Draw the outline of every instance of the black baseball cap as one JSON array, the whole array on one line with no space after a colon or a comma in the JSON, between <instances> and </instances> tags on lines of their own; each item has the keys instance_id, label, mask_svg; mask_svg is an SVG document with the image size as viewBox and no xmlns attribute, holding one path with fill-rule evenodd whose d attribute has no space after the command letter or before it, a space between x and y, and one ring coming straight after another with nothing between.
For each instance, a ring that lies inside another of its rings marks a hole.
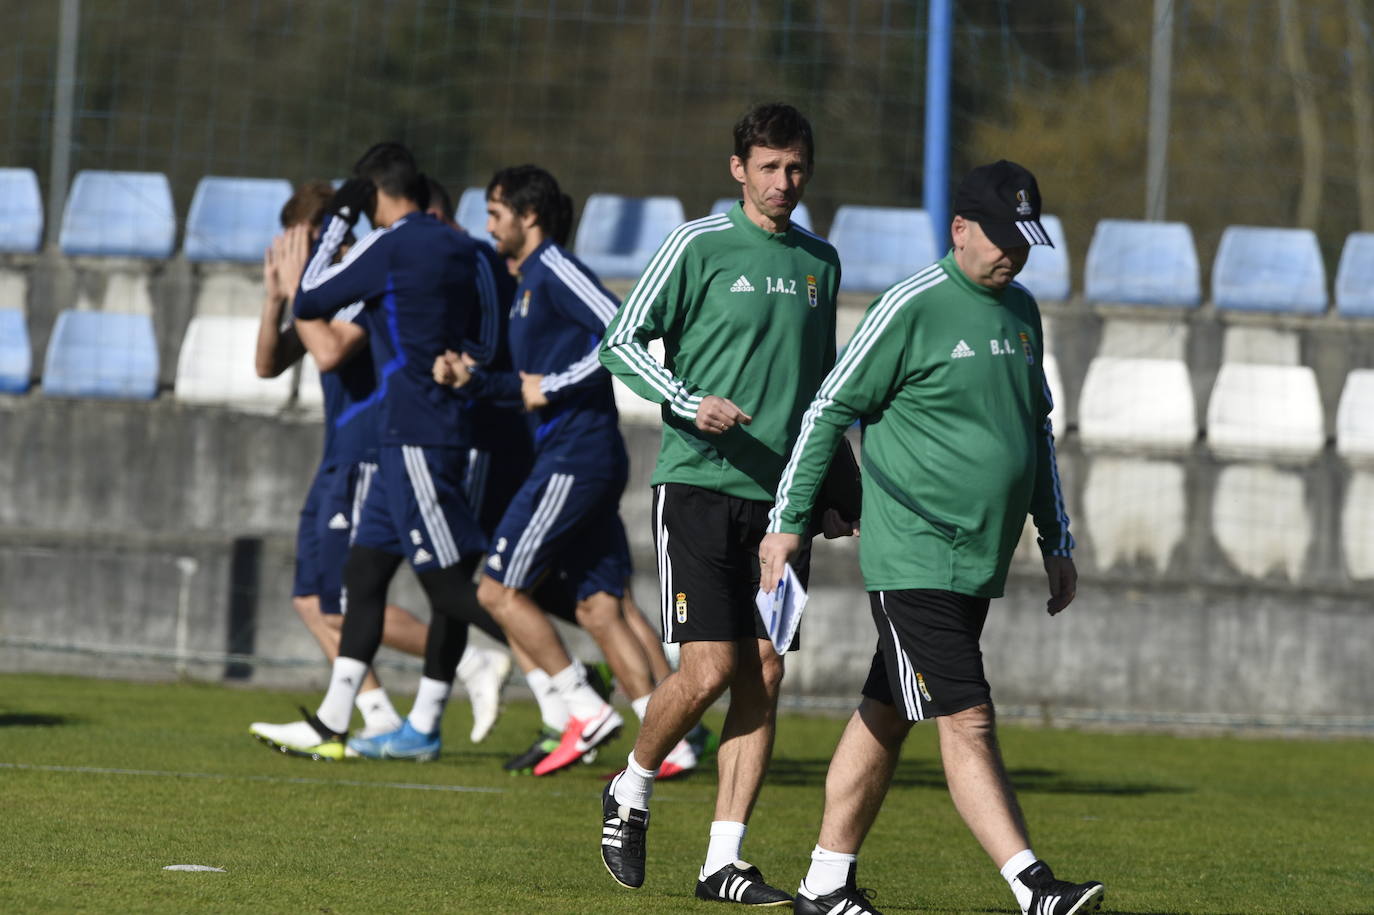
<instances>
[{"instance_id":1,"label":"black baseball cap","mask_svg":"<svg viewBox=\"0 0 1374 915\"><path fill-rule=\"evenodd\" d=\"M1006 248L1030 245L1054 245L1040 221L1041 211L1041 197L1036 180L1030 171L1018 164L1007 160L1000 160L994 163L976 167L963 178L956 191L953 210L955 214L978 223L990 240L1000 247Z\"/></svg>"}]
</instances>

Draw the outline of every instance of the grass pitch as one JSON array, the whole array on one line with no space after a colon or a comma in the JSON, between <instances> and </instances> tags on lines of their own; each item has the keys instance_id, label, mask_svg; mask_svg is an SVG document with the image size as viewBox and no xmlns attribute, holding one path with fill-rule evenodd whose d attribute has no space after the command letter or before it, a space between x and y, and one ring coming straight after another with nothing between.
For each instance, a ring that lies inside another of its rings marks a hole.
<instances>
[{"instance_id":1,"label":"grass pitch","mask_svg":"<svg viewBox=\"0 0 1374 915\"><path fill-rule=\"evenodd\" d=\"M713 808L714 770L657 787L645 888L635 893L616 886L598 861L599 791L630 746L623 737L596 764L544 779L508 776L499 763L528 744L538 721L533 705L512 704L486 744L467 744L468 713L461 697L450 707L445 755L436 763L316 763L271 752L246 734L251 720L285 721L319 696L182 684L139 684L31 675L5 675L0 687L0 912L238 912L712 913L724 909L692 897ZM1099 879L1108 886L1106 911L1125 913L1374 913L1374 867L1370 834L1374 749L1368 742L1251 740L1102 734L1003 727L1002 746L1033 831L1035 849L1069 880ZM883 912L1012 913L1011 894L951 809L930 725L914 731L889 799L861 857L860 884L874 887ZM744 845L745 856L790 892L804 873L819 824L825 771L843 720L789 715L781 723L773 766ZM173 864L210 865L226 872L171 872Z\"/></svg>"}]
</instances>

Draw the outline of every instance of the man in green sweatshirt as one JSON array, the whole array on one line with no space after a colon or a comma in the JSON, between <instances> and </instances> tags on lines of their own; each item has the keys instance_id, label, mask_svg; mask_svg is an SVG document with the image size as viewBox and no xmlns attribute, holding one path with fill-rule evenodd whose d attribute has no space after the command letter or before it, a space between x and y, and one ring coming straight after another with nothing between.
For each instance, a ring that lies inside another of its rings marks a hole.
<instances>
[{"instance_id":1,"label":"man in green sweatshirt","mask_svg":"<svg viewBox=\"0 0 1374 915\"><path fill-rule=\"evenodd\" d=\"M758 869L739 859L742 840L770 758L783 665L759 619L754 600L759 578L756 549L764 533L772 497L808 403L835 359L835 313L839 281L838 255L829 244L789 220L813 169L814 147L810 125L795 108L780 103L756 106L735 127L731 172L742 188L742 201L726 213L688 222L670 234L606 330L601 361L636 393L663 405L663 442L654 475L654 523L660 573L663 638L681 644L680 670L657 685L626 768L603 792L602 860L617 882L632 889L643 885L649 797L656 771L671 748L727 688L731 698L718 752L719 787L705 863L699 871L696 894L703 899L751 905L788 905L792 897L765 882ZM667 358L661 363L649 354L646 343L662 339Z\"/></svg>"},{"instance_id":2,"label":"man in green sweatshirt","mask_svg":"<svg viewBox=\"0 0 1374 915\"><path fill-rule=\"evenodd\" d=\"M1025 168L1004 160L974 169L957 188L951 230L953 250L938 262L890 288L873 303L810 406L780 482L760 553L763 590L774 590L785 562L796 555L836 440L857 417L864 421L862 462L865 478L860 563L880 641L859 704L840 741L829 769L821 834L795 902L796 912L876 915L867 894L855 886L856 856L889 787L903 741L916 721L935 717L949 788L957 810L1011 887L1023 914L1060 915L1098 910L1105 891L1101 884L1061 882L1031 850L1028 831L1001 759L979 641L991 598L1002 596L1009 565L1028 513L1034 518L1049 580L1048 612L1055 615L1073 600L1076 583L1069 523L1057 474L1039 312L1030 292L1013 282L1034 244L1052 244L1039 220L1042 201L1034 178Z\"/></svg>"}]
</instances>

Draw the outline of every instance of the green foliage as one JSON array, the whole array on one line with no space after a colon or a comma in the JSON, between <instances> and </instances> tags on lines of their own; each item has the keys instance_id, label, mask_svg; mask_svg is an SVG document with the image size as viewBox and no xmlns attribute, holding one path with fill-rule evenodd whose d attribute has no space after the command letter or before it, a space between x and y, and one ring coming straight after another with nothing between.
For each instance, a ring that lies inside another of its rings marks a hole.
<instances>
[{"instance_id":1,"label":"green foliage","mask_svg":"<svg viewBox=\"0 0 1374 915\"><path fill-rule=\"evenodd\" d=\"M710 771L656 789L647 887L635 893L616 888L597 860L600 780L629 749L622 739L595 765L545 779L508 776L498 762L526 745L538 719L531 705L513 704L487 743L475 748L463 741L468 717L459 699L449 713L447 753L436 763L313 763L269 751L246 735L251 719L288 720L312 697L193 684L137 684L31 675L0 675L0 759L5 827L0 836L0 910L29 912L446 911L585 913L702 912L692 892L712 811L715 777ZM1100 879L1108 885L1108 911L1139 913L1367 913L1374 885L1362 841L1369 819L1368 744L1096 734L1011 728L1003 729L1004 753L1036 838L1034 847L1069 879ZM1013 911L1006 886L961 824L946 795L932 726L914 731L882 815L861 857L861 883L877 887L882 910L965 913ZM788 715L782 720L774 763L745 844L745 855L787 889L799 882L816 838L828 759L843 724L839 719ZM169 864L206 864L227 873L182 873L162 870Z\"/></svg>"}]
</instances>

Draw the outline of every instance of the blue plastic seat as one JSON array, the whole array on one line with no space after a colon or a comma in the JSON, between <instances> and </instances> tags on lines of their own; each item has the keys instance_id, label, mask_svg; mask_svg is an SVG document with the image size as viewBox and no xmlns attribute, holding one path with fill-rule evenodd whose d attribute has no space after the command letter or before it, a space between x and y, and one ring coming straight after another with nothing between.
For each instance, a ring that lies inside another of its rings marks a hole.
<instances>
[{"instance_id":1,"label":"blue plastic seat","mask_svg":"<svg viewBox=\"0 0 1374 915\"><path fill-rule=\"evenodd\" d=\"M183 251L188 260L196 262L259 262L280 227L280 210L293 193L291 183L281 179L242 178L206 176L198 183L187 217Z\"/></svg>"},{"instance_id":2,"label":"blue plastic seat","mask_svg":"<svg viewBox=\"0 0 1374 915\"><path fill-rule=\"evenodd\" d=\"M165 175L157 173L96 171L78 171L66 203L59 240L60 247L64 254L142 258L166 258L174 249L176 222L170 186Z\"/></svg>"},{"instance_id":3,"label":"blue plastic seat","mask_svg":"<svg viewBox=\"0 0 1374 915\"><path fill-rule=\"evenodd\" d=\"M30 168L0 168L0 252L15 253L29 253L37 251L41 242L44 223L43 207L36 175Z\"/></svg>"},{"instance_id":4,"label":"blue plastic seat","mask_svg":"<svg viewBox=\"0 0 1374 915\"><path fill-rule=\"evenodd\" d=\"M22 393L28 390L30 384L32 361L29 336L27 330L24 312L17 309L0 309L0 392L11 393Z\"/></svg>"},{"instance_id":5,"label":"blue plastic seat","mask_svg":"<svg viewBox=\"0 0 1374 915\"><path fill-rule=\"evenodd\" d=\"M1071 296L1070 264L1067 243L1060 220L1054 215L1042 214L1040 221L1055 246L1032 245L1026 265L1016 278L1017 282L1026 287L1039 301L1065 301Z\"/></svg>"},{"instance_id":6,"label":"blue plastic seat","mask_svg":"<svg viewBox=\"0 0 1374 915\"><path fill-rule=\"evenodd\" d=\"M1212 276L1212 296L1218 309L1321 314L1328 304L1324 267L1317 238L1312 230L1302 229L1231 226L1224 231L1214 262Z\"/></svg>"},{"instance_id":7,"label":"blue plastic seat","mask_svg":"<svg viewBox=\"0 0 1374 915\"><path fill-rule=\"evenodd\" d=\"M845 205L838 208L828 238L838 251L841 262L841 289L849 291L875 292L885 289L933 262L937 257L934 230L928 213L920 209Z\"/></svg>"},{"instance_id":8,"label":"blue plastic seat","mask_svg":"<svg viewBox=\"0 0 1374 915\"><path fill-rule=\"evenodd\" d=\"M656 197L638 198L607 194L593 194L587 200L577 229L574 252L589 268L603 279L633 279L639 276L668 234L685 220L681 201L673 197Z\"/></svg>"},{"instance_id":9,"label":"blue plastic seat","mask_svg":"<svg viewBox=\"0 0 1374 915\"><path fill-rule=\"evenodd\" d=\"M151 319L146 315L64 310L59 314L47 347L42 384L44 393L53 396L131 399L151 399L157 394L158 352Z\"/></svg>"},{"instance_id":10,"label":"blue plastic seat","mask_svg":"<svg viewBox=\"0 0 1374 915\"><path fill-rule=\"evenodd\" d=\"M1191 229L1185 223L1105 219L1097 223L1088 251L1084 271L1084 295L1092 302L1189 308L1198 306L1202 298L1199 263Z\"/></svg>"},{"instance_id":11,"label":"blue plastic seat","mask_svg":"<svg viewBox=\"0 0 1374 915\"><path fill-rule=\"evenodd\" d=\"M1344 244L1335 282L1335 297L1338 314L1359 318L1374 317L1374 233L1351 233Z\"/></svg>"},{"instance_id":12,"label":"blue plastic seat","mask_svg":"<svg viewBox=\"0 0 1374 915\"><path fill-rule=\"evenodd\" d=\"M458 203L455 219L464 230L475 239L493 245L493 239L487 232L486 189L481 187L468 187L463 192Z\"/></svg>"},{"instance_id":13,"label":"blue plastic seat","mask_svg":"<svg viewBox=\"0 0 1374 915\"><path fill-rule=\"evenodd\" d=\"M806 204L801 201L794 209L791 218L794 223L807 230L814 232L814 224ZM710 211L712 215L726 212L740 201L740 197L718 198L713 204Z\"/></svg>"}]
</instances>

